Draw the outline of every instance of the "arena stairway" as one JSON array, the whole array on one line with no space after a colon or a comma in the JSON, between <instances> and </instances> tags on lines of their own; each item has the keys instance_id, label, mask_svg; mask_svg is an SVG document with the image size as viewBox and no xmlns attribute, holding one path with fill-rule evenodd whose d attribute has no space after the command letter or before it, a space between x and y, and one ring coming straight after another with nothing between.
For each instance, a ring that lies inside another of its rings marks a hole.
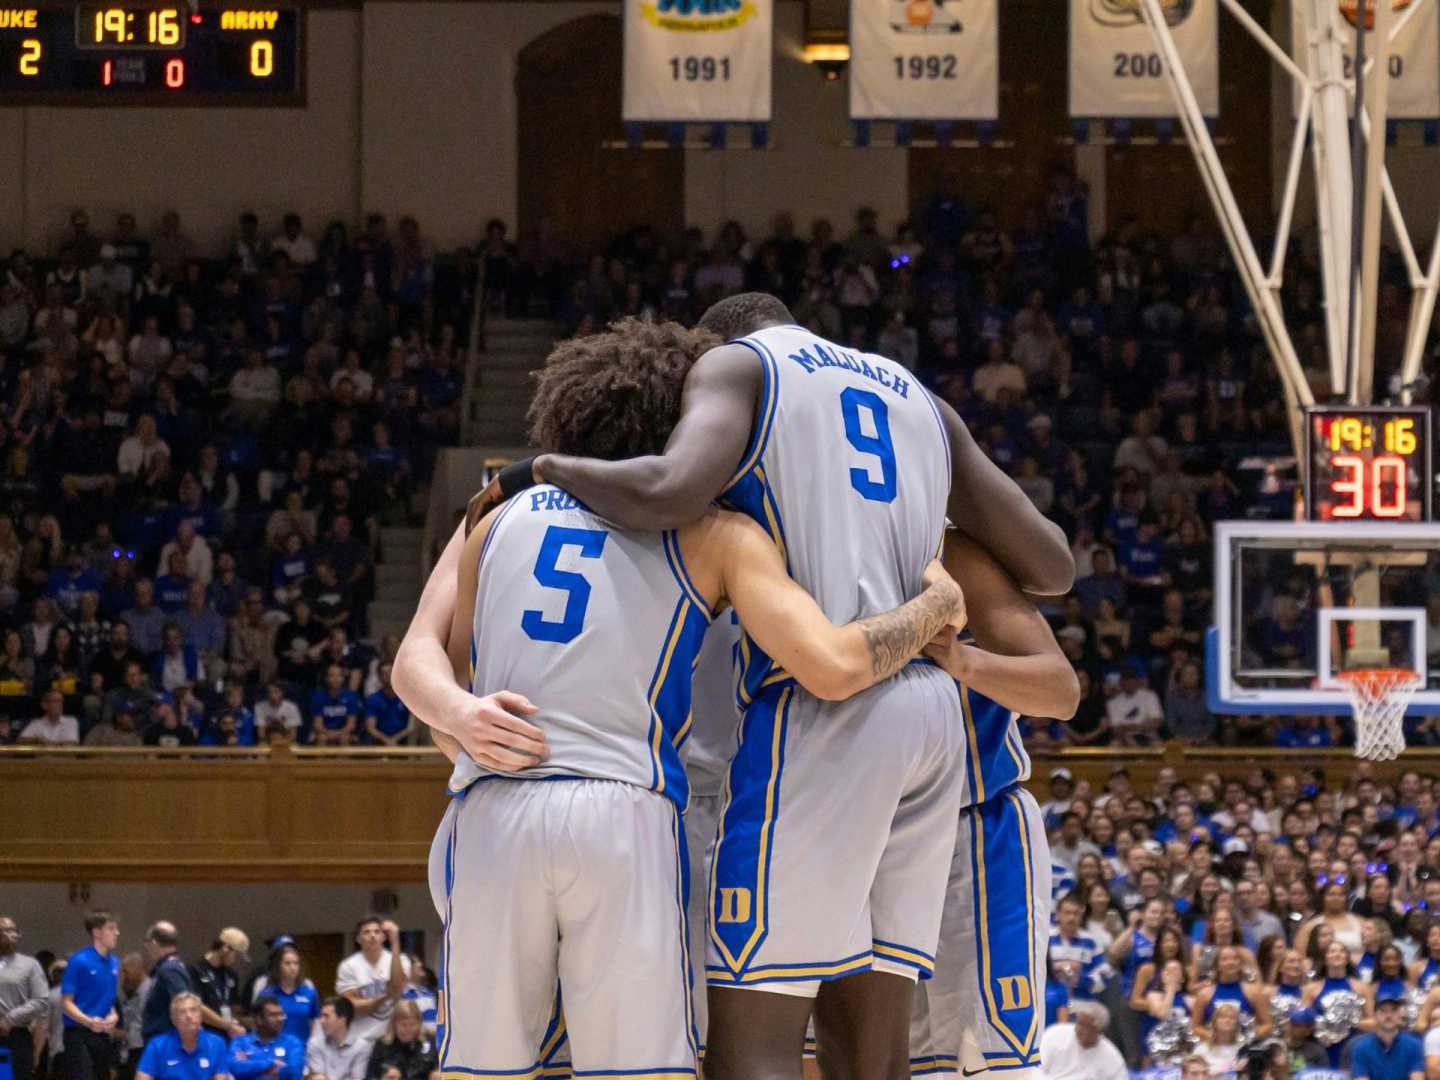
<instances>
[{"instance_id":1,"label":"arena stairway","mask_svg":"<svg viewBox=\"0 0 1440 1080\"><path fill-rule=\"evenodd\" d=\"M527 445L525 414L531 401L533 389L531 374L542 365L556 337L562 332L559 326L546 320L519 320L490 318L484 332L485 349L476 354L468 378L462 441L469 446L518 447Z\"/></svg>"},{"instance_id":2,"label":"arena stairway","mask_svg":"<svg viewBox=\"0 0 1440 1080\"><path fill-rule=\"evenodd\" d=\"M422 547L423 531L420 527L387 528L381 530L381 557L375 568L375 597L368 606L370 639L378 644L388 634L403 635L413 613L423 585Z\"/></svg>"},{"instance_id":3,"label":"arena stairway","mask_svg":"<svg viewBox=\"0 0 1440 1080\"><path fill-rule=\"evenodd\" d=\"M513 320L490 317L484 329L485 348L476 352L468 365L462 409L461 443L469 447L486 447L486 456L514 457L527 445L525 415L532 396L531 372L542 366L553 342L562 331L558 325L544 320ZM370 638L378 644L387 634L404 635L424 583L426 530L422 528L386 528L382 529L380 558L377 565L375 597L368 607ZM417 517L425 516L429 490L417 493L414 509ZM452 525L437 523L447 537Z\"/></svg>"}]
</instances>

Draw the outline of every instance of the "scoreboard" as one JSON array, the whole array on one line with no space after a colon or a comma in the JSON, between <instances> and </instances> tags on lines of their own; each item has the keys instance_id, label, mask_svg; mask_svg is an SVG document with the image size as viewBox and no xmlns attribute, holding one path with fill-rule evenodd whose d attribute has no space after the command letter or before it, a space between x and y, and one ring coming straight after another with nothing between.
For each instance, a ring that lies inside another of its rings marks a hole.
<instances>
[{"instance_id":1,"label":"scoreboard","mask_svg":"<svg viewBox=\"0 0 1440 1080\"><path fill-rule=\"evenodd\" d=\"M1409 408L1324 406L1306 409L1306 437L1308 465L1307 518L1313 521L1373 521L1430 522L1433 487L1431 413L1428 407Z\"/></svg>"},{"instance_id":2,"label":"scoreboard","mask_svg":"<svg viewBox=\"0 0 1440 1080\"><path fill-rule=\"evenodd\" d=\"M305 103L304 8L295 0L274 0L262 5L215 0L126 3L35 3L12 6L0 0L0 105L107 106L300 106Z\"/></svg>"}]
</instances>

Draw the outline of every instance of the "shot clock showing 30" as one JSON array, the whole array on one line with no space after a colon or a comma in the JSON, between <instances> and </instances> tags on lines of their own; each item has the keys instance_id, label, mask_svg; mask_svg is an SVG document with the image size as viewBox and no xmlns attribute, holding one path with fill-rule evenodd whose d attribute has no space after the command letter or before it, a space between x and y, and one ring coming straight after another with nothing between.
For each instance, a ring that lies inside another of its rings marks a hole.
<instances>
[{"instance_id":1,"label":"shot clock showing 30","mask_svg":"<svg viewBox=\"0 0 1440 1080\"><path fill-rule=\"evenodd\" d=\"M1307 409L1307 438L1309 474L1307 506L1309 519L1317 521L1430 521L1433 485L1430 412L1427 408L1333 407Z\"/></svg>"},{"instance_id":2,"label":"shot clock showing 30","mask_svg":"<svg viewBox=\"0 0 1440 1080\"><path fill-rule=\"evenodd\" d=\"M299 106L305 102L303 54L304 8L297 0L274 0L262 7L219 0L204 0L196 7L184 2L96 3L35 3L18 8L0 3L0 105L159 106L214 105L247 106Z\"/></svg>"}]
</instances>

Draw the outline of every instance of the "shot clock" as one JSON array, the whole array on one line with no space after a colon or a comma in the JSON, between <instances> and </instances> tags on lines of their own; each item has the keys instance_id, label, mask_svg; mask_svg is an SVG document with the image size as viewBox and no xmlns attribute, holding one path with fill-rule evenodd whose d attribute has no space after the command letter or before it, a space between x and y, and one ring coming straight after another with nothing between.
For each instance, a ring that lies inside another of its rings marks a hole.
<instances>
[{"instance_id":1,"label":"shot clock","mask_svg":"<svg viewBox=\"0 0 1440 1080\"><path fill-rule=\"evenodd\" d=\"M1430 521L1433 485L1430 409L1326 406L1306 409L1307 451L1309 466L1307 516L1312 521Z\"/></svg>"},{"instance_id":2,"label":"shot clock","mask_svg":"<svg viewBox=\"0 0 1440 1080\"><path fill-rule=\"evenodd\" d=\"M0 5L0 105L296 106L305 104L303 52L304 8L297 0L276 0L253 4L238 0L202 0L196 7L183 0L153 0L135 3L58 3L53 0L40 0L20 6Z\"/></svg>"}]
</instances>

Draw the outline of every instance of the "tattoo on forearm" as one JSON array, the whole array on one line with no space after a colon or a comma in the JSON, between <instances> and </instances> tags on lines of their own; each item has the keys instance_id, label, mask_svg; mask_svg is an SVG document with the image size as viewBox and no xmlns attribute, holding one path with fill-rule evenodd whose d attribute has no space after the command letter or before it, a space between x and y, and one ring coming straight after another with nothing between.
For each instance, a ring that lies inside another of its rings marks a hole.
<instances>
[{"instance_id":1,"label":"tattoo on forearm","mask_svg":"<svg viewBox=\"0 0 1440 1080\"><path fill-rule=\"evenodd\" d=\"M872 661L872 673L878 681L894 674L922 649L948 620L953 612L959 591L953 584L943 584L928 589L914 600L893 611L861 620L858 624L865 638Z\"/></svg>"}]
</instances>

